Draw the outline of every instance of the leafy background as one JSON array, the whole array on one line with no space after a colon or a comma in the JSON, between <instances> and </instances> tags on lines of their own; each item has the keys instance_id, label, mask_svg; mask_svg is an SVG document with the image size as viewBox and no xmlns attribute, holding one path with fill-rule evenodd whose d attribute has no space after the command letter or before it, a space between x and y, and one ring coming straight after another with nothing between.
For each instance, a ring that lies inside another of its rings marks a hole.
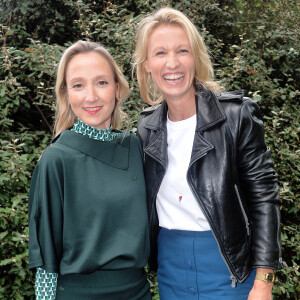
<instances>
[{"instance_id":1,"label":"leafy background","mask_svg":"<svg viewBox=\"0 0 300 300\"><path fill-rule=\"evenodd\" d=\"M123 1L61 0L13 0L0 2L0 140L0 281L0 299L34 299L34 274L28 270L28 194L31 176L36 163L42 152L50 143L55 105L54 86L57 64L62 53L66 47L79 39L88 39L99 42L108 47L130 82L131 96L124 107L129 117L125 126L135 131L139 117L139 113L145 106L139 96L139 90L131 75L131 57L135 46L134 35L137 23L145 14L166 5L176 8L187 14L198 28L210 49L217 79L222 81L227 90L244 89L247 95L259 103L264 115L267 141L272 150L275 167L279 177L282 219L281 218L283 258L286 264L285 268L277 272L277 281L273 290L273 299L300 299L299 276L300 239L299 230L299 153L299 22L299 4L297 0L225 0L153 1L127 0ZM149 278L154 299L159 299L157 289L156 275L152 273Z\"/></svg>"}]
</instances>

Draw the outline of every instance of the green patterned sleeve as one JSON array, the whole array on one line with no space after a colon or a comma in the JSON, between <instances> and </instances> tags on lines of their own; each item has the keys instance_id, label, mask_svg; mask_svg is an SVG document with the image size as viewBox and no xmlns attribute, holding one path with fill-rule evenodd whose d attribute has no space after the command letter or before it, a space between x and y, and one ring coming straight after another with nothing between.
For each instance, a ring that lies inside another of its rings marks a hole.
<instances>
[{"instance_id":1,"label":"green patterned sleeve","mask_svg":"<svg viewBox=\"0 0 300 300\"><path fill-rule=\"evenodd\" d=\"M36 271L35 290L36 300L55 300L56 294L57 279L58 275L57 273L50 273L41 268L37 268Z\"/></svg>"}]
</instances>

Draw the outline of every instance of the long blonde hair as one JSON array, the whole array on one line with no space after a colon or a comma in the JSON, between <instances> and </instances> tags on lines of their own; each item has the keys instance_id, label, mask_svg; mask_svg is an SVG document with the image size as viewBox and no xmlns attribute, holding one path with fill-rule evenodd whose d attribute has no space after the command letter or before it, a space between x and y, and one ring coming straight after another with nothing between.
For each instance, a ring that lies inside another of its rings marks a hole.
<instances>
[{"instance_id":1,"label":"long blonde hair","mask_svg":"<svg viewBox=\"0 0 300 300\"><path fill-rule=\"evenodd\" d=\"M210 57L206 46L202 38L194 24L182 13L175 9L166 7L160 9L141 20L138 27L135 52L133 58L133 71L135 71L140 89L141 96L146 103L153 105L160 103L163 99L163 97L156 86L152 81L151 74L146 71L144 64L147 58L147 51L149 38L153 31L160 25L179 25L186 33L190 42L195 62L195 77L194 81L195 89L198 90L200 85L215 91L219 91L220 87L219 83L213 80L214 76L214 73Z\"/></svg>"},{"instance_id":2,"label":"long blonde hair","mask_svg":"<svg viewBox=\"0 0 300 300\"><path fill-rule=\"evenodd\" d=\"M116 63L108 51L101 45L97 43L88 41L79 41L66 49L60 61L57 74L55 92L56 90L56 104L55 127L55 137L64 130L72 126L77 118L73 112L67 98L66 72L68 65L72 58L81 53L96 52L106 59L110 65L114 74L115 81L119 86L119 97L116 101L112 116L111 122L113 129L120 128L121 116L127 115L122 111L121 106L129 95L129 86L127 81Z\"/></svg>"}]
</instances>

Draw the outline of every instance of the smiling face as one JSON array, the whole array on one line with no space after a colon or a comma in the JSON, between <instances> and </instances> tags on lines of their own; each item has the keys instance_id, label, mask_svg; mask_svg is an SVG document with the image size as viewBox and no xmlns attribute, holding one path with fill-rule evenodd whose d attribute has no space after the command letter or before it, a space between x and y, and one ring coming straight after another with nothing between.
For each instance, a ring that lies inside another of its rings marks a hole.
<instances>
[{"instance_id":1,"label":"smiling face","mask_svg":"<svg viewBox=\"0 0 300 300\"><path fill-rule=\"evenodd\" d=\"M69 61L66 71L67 97L73 112L80 120L93 127L99 129L107 129L111 124L111 119L115 104L115 99L118 98L119 90L118 84L115 82L113 70L107 60L101 55L95 52L90 52L86 53L78 54Z\"/></svg>"},{"instance_id":2,"label":"smiling face","mask_svg":"<svg viewBox=\"0 0 300 300\"><path fill-rule=\"evenodd\" d=\"M163 95L167 102L179 99L183 100L185 99L192 100L195 96L194 85L193 85L195 74L195 64L191 46L187 35L183 29L178 25L159 25L151 34L149 38L148 45L147 59L144 64L146 71L150 72L153 80Z\"/></svg>"}]
</instances>

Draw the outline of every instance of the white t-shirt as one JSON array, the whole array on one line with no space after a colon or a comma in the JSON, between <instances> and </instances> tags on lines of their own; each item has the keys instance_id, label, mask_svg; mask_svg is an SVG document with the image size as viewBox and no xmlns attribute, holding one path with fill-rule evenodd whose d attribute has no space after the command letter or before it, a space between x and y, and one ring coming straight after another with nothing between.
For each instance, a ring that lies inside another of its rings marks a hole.
<instances>
[{"instance_id":1,"label":"white t-shirt","mask_svg":"<svg viewBox=\"0 0 300 300\"><path fill-rule=\"evenodd\" d=\"M204 215L187 182L187 172L190 161L196 125L196 115L195 115L187 119L177 122L173 122L167 119L167 128L168 160L168 164L166 172L157 195L156 203L160 226L169 229L196 231L210 230L209 225Z\"/></svg>"}]
</instances>

